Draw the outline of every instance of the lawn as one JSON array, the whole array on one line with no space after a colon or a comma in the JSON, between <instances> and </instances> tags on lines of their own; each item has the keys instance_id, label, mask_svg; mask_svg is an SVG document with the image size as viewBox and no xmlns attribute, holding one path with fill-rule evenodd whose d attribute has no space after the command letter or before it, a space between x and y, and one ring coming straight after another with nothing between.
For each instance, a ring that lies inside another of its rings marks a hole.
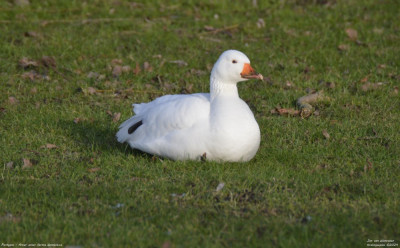
<instances>
[{"instance_id":1,"label":"lawn","mask_svg":"<svg viewBox=\"0 0 400 248\"><path fill-rule=\"evenodd\" d=\"M400 94L400 3L396 0L353 0L211 1L109 1L103 0L81 1L10 1L0 1L0 205L0 246L26 244L71 247L363 247L380 244L398 245L400 241ZM119 124L132 115L131 103L146 102L167 94L183 94L209 91L209 72L220 54L227 49L237 49L248 55L254 68L265 76L265 81L250 81L239 84L239 94L252 108L261 130L261 145L256 157L248 163L224 163L192 161L177 162L134 151L128 145L118 143L115 137ZM295 114L297 98L321 90L325 98L313 104L313 114L307 118ZM279 114L288 109L292 114Z\"/></svg>"}]
</instances>

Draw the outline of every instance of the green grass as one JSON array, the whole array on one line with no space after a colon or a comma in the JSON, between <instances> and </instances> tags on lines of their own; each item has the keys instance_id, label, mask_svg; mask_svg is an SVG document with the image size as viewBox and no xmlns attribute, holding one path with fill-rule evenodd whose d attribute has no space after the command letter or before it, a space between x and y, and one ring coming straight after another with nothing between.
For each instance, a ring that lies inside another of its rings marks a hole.
<instances>
[{"instance_id":1,"label":"green grass","mask_svg":"<svg viewBox=\"0 0 400 248\"><path fill-rule=\"evenodd\" d=\"M390 239L400 242L400 205L399 201L400 149L400 97L397 91L400 83L400 4L397 0L337 1L273 1L259 1L255 8L250 1L204 1L200 3L196 1L145 1L135 4L124 1L93 0L86 3L79 1L33 1L28 7L14 6L13 1L1 1L0 6L0 154L0 242L10 244L27 243L53 243L89 247L367 247L367 240ZM243 51L251 60L253 66L273 83L251 81L239 85L240 95L251 107L261 128L262 142L256 157L248 163L176 162L152 157L116 142L115 135L120 123L132 115L131 103L145 102L165 94L178 94L192 86L191 92L208 92L209 71L221 52L231 48ZM295 109L295 100L306 94L308 89L322 90L329 99L315 105L319 113L306 119L274 115L270 111L277 106ZM147 61L152 67L152 71L128 72L116 77L112 75L112 59L122 59L122 65L141 66ZM41 66L25 69L18 66L20 58L39 60L44 56L53 56L56 63L56 68ZM350 40L345 31L348 27L358 31L358 42ZM364 91L362 87L366 82L383 83L379 88ZM114 122L107 112L122 113L121 120ZM32 69L39 75L34 80L24 77ZM215 33L206 31L205 26L211 26L217 29L229 28ZM86 93L89 86L103 91L96 94ZM24 157L33 163L32 168L23 168ZM188 66L180 66L169 61L184 60ZM329 90L322 82L334 82L335 87ZM104 75L99 78L88 78L90 72ZM215 189L222 181L226 186L217 193ZM259 17L265 21L265 27L257 27ZM47 144L56 144L56 149L40 148ZM325 129L331 137L327 140L322 134ZM337 48L342 44L348 45L344 51ZM284 87L288 80L294 87ZM192 69L204 72L197 75Z\"/></svg>"}]
</instances>

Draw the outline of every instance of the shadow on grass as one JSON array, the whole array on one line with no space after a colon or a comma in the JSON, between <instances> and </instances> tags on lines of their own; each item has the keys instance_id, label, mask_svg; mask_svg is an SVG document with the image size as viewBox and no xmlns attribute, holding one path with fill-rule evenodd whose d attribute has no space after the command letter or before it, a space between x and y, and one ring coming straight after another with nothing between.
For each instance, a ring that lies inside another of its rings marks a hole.
<instances>
[{"instance_id":1,"label":"shadow on grass","mask_svg":"<svg viewBox=\"0 0 400 248\"><path fill-rule=\"evenodd\" d=\"M150 159L152 158L152 155L142 152L139 150L133 149L126 143L122 144L118 142L115 136L117 130L110 126L105 126L103 122L97 121L81 121L77 123L73 121L67 120L59 120L58 125L70 139L72 139L77 143L81 145L87 146L88 149L92 149L99 150L102 152L118 152L122 153L126 155L130 154L134 156L144 157Z\"/></svg>"}]
</instances>

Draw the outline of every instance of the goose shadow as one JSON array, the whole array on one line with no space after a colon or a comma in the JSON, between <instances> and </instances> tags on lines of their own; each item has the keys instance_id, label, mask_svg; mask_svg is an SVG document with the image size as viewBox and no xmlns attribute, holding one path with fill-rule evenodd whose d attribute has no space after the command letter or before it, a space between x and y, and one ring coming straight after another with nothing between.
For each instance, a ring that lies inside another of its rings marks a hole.
<instances>
[{"instance_id":1,"label":"goose shadow","mask_svg":"<svg viewBox=\"0 0 400 248\"><path fill-rule=\"evenodd\" d=\"M66 136L70 139L72 139L77 143L85 146L89 149L93 148L99 151L104 152L113 152L120 153L126 155L131 155L141 157L145 157L150 159L154 156L136 149L132 149L127 143L122 144L118 142L115 135L118 130L116 128L109 124L101 121L95 120L80 121L76 123L71 120L60 120L58 123L59 128L61 128Z\"/></svg>"}]
</instances>

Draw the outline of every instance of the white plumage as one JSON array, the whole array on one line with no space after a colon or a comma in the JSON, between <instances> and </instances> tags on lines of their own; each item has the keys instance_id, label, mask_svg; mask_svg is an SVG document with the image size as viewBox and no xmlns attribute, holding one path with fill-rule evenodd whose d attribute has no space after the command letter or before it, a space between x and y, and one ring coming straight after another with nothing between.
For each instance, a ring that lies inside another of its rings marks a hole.
<instances>
[{"instance_id":1,"label":"white plumage","mask_svg":"<svg viewBox=\"0 0 400 248\"><path fill-rule=\"evenodd\" d=\"M245 102L239 97L236 83L252 78L262 79L262 75L257 73L251 68L249 59L241 52L234 50L229 50L222 53L212 69L210 80L210 93L200 93L188 95L167 95L160 97L149 103L133 104L135 115L121 124L120 129L116 135L119 142L127 142L133 148L149 153L176 160L198 160L205 155L207 160L226 161L248 161L254 157L259 147L260 141L260 130L252 112Z\"/></svg>"}]
</instances>

